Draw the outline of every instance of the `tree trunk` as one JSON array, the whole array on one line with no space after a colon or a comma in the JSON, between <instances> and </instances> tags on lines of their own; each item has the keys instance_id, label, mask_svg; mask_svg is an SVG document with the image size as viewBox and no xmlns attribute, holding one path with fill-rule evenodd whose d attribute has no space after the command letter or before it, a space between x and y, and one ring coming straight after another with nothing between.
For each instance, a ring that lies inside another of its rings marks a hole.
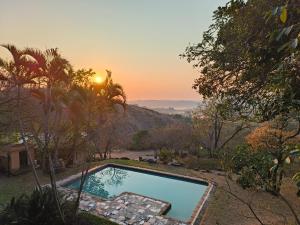
<instances>
[{"instance_id":1,"label":"tree trunk","mask_svg":"<svg viewBox=\"0 0 300 225\"><path fill-rule=\"evenodd\" d=\"M31 165L31 167L34 177L36 184L40 192L42 191L41 186L36 170L35 165L32 159L32 157L29 150L28 144L26 138L24 129L23 124L21 117L21 108L20 99L21 95L20 91L21 88L18 84L17 89L17 118L19 126L19 129L21 136L22 141L25 147L25 149L27 153L29 161Z\"/></svg>"},{"instance_id":2,"label":"tree trunk","mask_svg":"<svg viewBox=\"0 0 300 225\"><path fill-rule=\"evenodd\" d=\"M45 109L44 128L44 142L45 140L44 150L48 158L49 166L50 178L51 184L51 188L53 192L53 196L55 200L56 206L63 224L65 224L64 216L62 211L60 202L58 197L58 193L56 187L55 171L54 170L52 158L50 150L49 151L50 135L49 125L51 106L51 95L52 97L51 90L51 84L48 84L46 90L45 105Z\"/></svg>"}]
</instances>

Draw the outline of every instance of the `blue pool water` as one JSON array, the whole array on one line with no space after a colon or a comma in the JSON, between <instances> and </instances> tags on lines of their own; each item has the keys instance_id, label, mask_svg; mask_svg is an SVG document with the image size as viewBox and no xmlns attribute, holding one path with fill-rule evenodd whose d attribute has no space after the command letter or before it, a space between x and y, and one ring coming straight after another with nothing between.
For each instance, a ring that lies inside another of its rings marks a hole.
<instances>
[{"instance_id":1,"label":"blue pool water","mask_svg":"<svg viewBox=\"0 0 300 225\"><path fill-rule=\"evenodd\" d=\"M192 213L205 191L206 191L207 185L195 182L168 177L150 173L114 167L109 166L101 170L89 174L83 189L85 192L108 199L117 196L123 192L131 192L162 200L171 203L171 208L167 215L167 216L184 221L186 221L191 217ZM67 185L68 188L79 189L79 180L75 180L75 181Z\"/></svg>"}]
</instances>

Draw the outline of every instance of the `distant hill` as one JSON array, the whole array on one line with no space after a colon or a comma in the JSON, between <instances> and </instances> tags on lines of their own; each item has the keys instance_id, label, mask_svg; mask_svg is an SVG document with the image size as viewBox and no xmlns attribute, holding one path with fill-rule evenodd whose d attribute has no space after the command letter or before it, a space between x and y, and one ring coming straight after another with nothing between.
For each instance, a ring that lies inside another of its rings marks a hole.
<instances>
[{"instance_id":1,"label":"distant hill","mask_svg":"<svg viewBox=\"0 0 300 225\"><path fill-rule=\"evenodd\" d=\"M201 105L201 101L183 100L135 100L133 101L129 101L129 104L137 105L141 107L146 107L151 109L172 108L176 110L190 110L196 108L200 103Z\"/></svg>"},{"instance_id":2,"label":"distant hill","mask_svg":"<svg viewBox=\"0 0 300 225\"><path fill-rule=\"evenodd\" d=\"M143 108L133 105L128 105L125 113L122 109L118 109L117 115L113 115L117 124L117 129L113 132L117 132L114 135L125 145L132 141L132 136L139 131L144 130L148 130L156 128L164 127L169 125L181 123L187 123L186 118L176 115L169 115L160 113L150 109Z\"/></svg>"},{"instance_id":3,"label":"distant hill","mask_svg":"<svg viewBox=\"0 0 300 225\"><path fill-rule=\"evenodd\" d=\"M121 110L118 114L119 114L118 121L119 127L118 125L120 132L122 129L122 133L131 134L141 130L147 130L155 128L163 127L171 124L180 123L184 122L184 119L180 117L171 115L164 114L157 112L153 110L140 107L133 105L128 105L126 110L124 114Z\"/></svg>"}]
</instances>

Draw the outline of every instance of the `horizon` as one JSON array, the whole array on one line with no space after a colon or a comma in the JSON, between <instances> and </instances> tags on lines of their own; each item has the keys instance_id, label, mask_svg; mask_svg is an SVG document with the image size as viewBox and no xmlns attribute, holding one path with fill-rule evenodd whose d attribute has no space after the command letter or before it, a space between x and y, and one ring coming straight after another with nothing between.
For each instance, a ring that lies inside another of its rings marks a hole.
<instances>
[{"instance_id":1,"label":"horizon","mask_svg":"<svg viewBox=\"0 0 300 225\"><path fill-rule=\"evenodd\" d=\"M111 70L114 81L121 84L124 88L129 100L142 99L172 99L197 100L201 99L197 91L192 89L192 85L197 75L197 71L189 64L178 56L189 44L199 42L203 31L207 29L212 20L213 11L220 5L224 5L227 1L223 0L208 0L202 1L192 0L187 3L179 0L154 1L138 0L129 0L125 2L120 0L106 1L72 1L72 5L67 1L42 1L30 0L22 2L15 0L5 0L0 3L1 8L6 9L0 16L0 27L5 31L1 35L1 44L14 43L18 48L32 47L44 50L48 48L58 48L63 56L71 62L75 69L86 68L93 68L98 75L105 76L105 69ZM6 53L1 49L0 54Z\"/></svg>"}]
</instances>

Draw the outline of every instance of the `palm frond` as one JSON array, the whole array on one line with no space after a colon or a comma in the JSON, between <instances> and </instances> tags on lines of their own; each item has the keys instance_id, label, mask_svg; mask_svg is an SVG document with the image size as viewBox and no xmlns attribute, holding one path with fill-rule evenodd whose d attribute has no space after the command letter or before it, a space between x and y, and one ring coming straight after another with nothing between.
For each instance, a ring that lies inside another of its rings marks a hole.
<instances>
[{"instance_id":1,"label":"palm frond","mask_svg":"<svg viewBox=\"0 0 300 225\"><path fill-rule=\"evenodd\" d=\"M7 49L9 51L13 58L14 63L18 66L22 63L21 62L22 54L20 50L18 50L16 46L9 44L5 44L0 46L2 46L2 47Z\"/></svg>"},{"instance_id":2,"label":"palm frond","mask_svg":"<svg viewBox=\"0 0 300 225\"><path fill-rule=\"evenodd\" d=\"M42 51L41 51L37 49L30 48L26 48L23 52L23 54L30 56L36 61L39 67L43 68L47 67L46 66L47 61L45 56Z\"/></svg>"},{"instance_id":3,"label":"palm frond","mask_svg":"<svg viewBox=\"0 0 300 225\"><path fill-rule=\"evenodd\" d=\"M5 59L4 61L1 57L0 60L0 67L3 67L5 64Z\"/></svg>"}]
</instances>

